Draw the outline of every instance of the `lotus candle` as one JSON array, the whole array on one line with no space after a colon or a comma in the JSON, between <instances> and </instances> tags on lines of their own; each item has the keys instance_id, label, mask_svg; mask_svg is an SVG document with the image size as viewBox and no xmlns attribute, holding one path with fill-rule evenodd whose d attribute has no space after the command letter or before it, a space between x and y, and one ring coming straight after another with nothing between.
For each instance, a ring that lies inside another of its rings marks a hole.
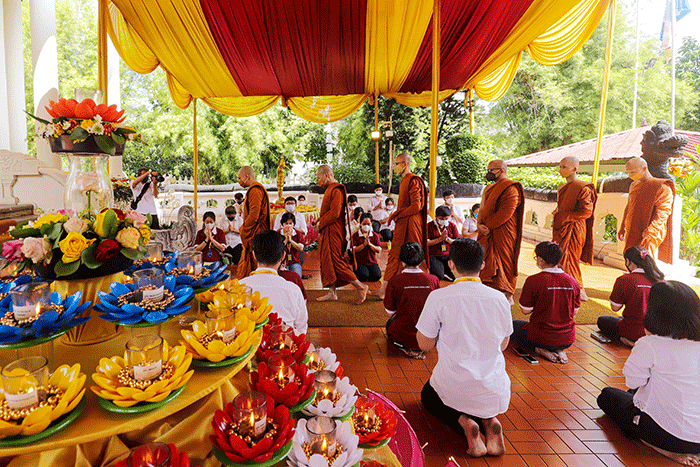
<instances>
[{"instance_id":1,"label":"lotus candle","mask_svg":"<svg viewBox=\"0 0 700 467\"><path fill-rule=\"evenodd\" d=\"M130 339L126 344L126 360L129 372L129 376L137 382L149 381L155 379L162 373L163 361L163 338L153 335L143 335Z\"/></svg>"},{"instance_id":2,"label":"lotus candle","mask_svg":"<svg viewBox=\"0 0 700 467\"><path fill-rule=\"evenodd\" d=\"M364 434L362 435L378 430L380 421L376 416L375 408L376 403L363 394L358 399L356 403L356 410L353 416L353 424L357 433Z\"/></svg>"},{"instance_id":3,"label":"lotus candle","mask_svg":"<svg viewBox=\"0 0 700 467\"><path fill-rule=\"evenodd\" d=\"M5 399L9 410L21 411L32 408L37 406L45 400L48 387L49 377L48 361L45 357L39 356L33 356L14 361L3 368L2 373L2 377Z\"/></svg>"},{"instance_id":4,"label":"lotus candle","mask_svg":"<svg viewBox=\"0 0 700 467\"><path fill-rule=\"evenodd\" d=\"M214 308L205 313L207 331L209 339L217 339L222 341L227 344L233 341L237 335L235 319L235 313L231 312L228 308Z\"/></svg>"},{"instance_id":5,"label":"lotus candle","mask_svg":"<svg viewBox=\"0 0 700 467\"><path fill-rule=\"evenodd\" d=\"M133 280L136 287L136 291L140 292L142 300L146 301L157 302L161 301L163 299L164 291L164 273L161 269L153 268L149 268L136 271L133 274Z\"/></svg>"},{"instance_id":6,"label":"lotus candle","mask_svg":"<svg viewBox=\"0 0 700 467\"><path fill-rule=\"evenodd\" d=\"M50 287L48 282L32 282L15 287L11 292L12 303L12 310L16 321L20 322L27 322L34 321L41 313L43 308L49 305L50 301Z\"/></svg>"},{"instance_id":7,"label":"lotus candle","mask_svg":"<svg viewBox=\"0 0 700 467\"><path fill-rule=\"evenodd\" d=\"M282 390L288 383L294 381L295 377L296 363L292 355L286 355L274 354L267 361L273 381L275 381Z\"/></svg>"},{"instance_id":8,"label":"lotus candle","mask_svg":"<svg viewBox=\"0 0 700 467\"><path fill-rule=\"evenodd\" d=\"M250 438L252 442L256 442L265 434L267 426L267 398L265 394L258 392L253 391L240 394L233 401L233 410L235 430L240 437L244 439Z\"/></svg>"},{"instance_id":9,"label":"lotus candle","mask_svg":"<svg viewBox=\"0 0 700 467\"><path fill-rule=\"evenodd\" d=\"M337 376L334 372L327 370L320 370L315 373L315 379L314 386L317 392L317 400L324 399L334 400L336 394Z\"/></svg>"},{"instance_id":10,"label":"lotus candle","mask_svg":"<svg viewBox=\"0 0 700 467\"><path fill-rule=\"evenodd\" d=\"M270 348L275 351L279 351L286 349L293 351L293 330L290 326L283 324L279 324L271 327L270 332Z\"/></svg>"},{"instance_id":11,"label":"lotus candle","mask_svg":"<svg viewBox=\"0 0 700 467\"><path fill-rule=\"evenodd\" d=\"M336 424L334 420L330 418L321 416L317 416L310 419L306 422L306 427L308 442L308 446L305 447L311 455L316 454L321 454L328 460L335 456L337 448L336 438L335 436Z\"/></svg>"},{"instance_id":12,"label":"lotus candle","mask_svg":"<svg viewBox=\"0 0 700 467\"><path fill-rule=\"evenodd\" d=\"M325 368L325 363L321 357L318 351L319 345L311 343L309 347L308 358L308 366L310 371L316 371L321 370Z\"/></svg>"},{"instance_id":13,"label":"lotus candle","mask_svg":"<svg viewBox=\"0 0 700 467\"><path fill-rule=\"evenodd\" d=\"M166 467L171 465L171 449L166 443L152 443L140 446L131 451L126 463L127 467Z\"/></svg>"},{"instance_id":14,"label":"lotus candle","mask_svg":"<svg viewBox=\"0 0 700 467\"><path fill-rule=\"evenodd\" d=\"M178 254L177 259L177 269L188 275L195 276L199 275L202 271L202 253L197 251L186 251Z\"/></svg>"},{"instance_id":15,"label":"lotus candle","mask_svg":"<svg viewBox=\"0 0 700 467\"><path fill-rule=\"evenodd\" d=\"M151 261L153 261L157 263L162 261L163 257L163 244L151 242L146 245L146 258Z\"/></svg>"}]
</instances>

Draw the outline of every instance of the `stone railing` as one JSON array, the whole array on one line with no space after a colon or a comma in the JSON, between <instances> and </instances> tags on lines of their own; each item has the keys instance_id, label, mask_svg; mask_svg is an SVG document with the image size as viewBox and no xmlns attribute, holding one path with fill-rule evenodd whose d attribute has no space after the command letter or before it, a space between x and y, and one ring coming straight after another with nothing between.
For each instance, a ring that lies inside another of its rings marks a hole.
<instances>
[{"instance_id":1,"label":"stone railing","mask_svg":"<svg viewBox=\"0 0 700 467\"><path fill-rule=\"evenodd\" d=\"M0 205L32 204L41 211L53 211L63 208L63 193L67 175L60 170L49 167L42 161L26 154L17 153L4 150L0 150L0 178L1 192Z\"/></svg>"}]
</instances>

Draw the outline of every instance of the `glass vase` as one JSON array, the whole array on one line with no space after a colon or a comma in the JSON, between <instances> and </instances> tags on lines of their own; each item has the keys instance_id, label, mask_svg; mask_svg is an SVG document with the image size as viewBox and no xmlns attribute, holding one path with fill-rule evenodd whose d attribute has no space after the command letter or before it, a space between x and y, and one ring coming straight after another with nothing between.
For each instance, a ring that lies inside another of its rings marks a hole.
<instances>
[{"instance_id":1,"label":"glass vase","mask_svg":"<svg viewBox=\"0 0 700 467\"><path fill-rule=\"evenodd\" d=\"M64 192L64 208L73 210L77 213L85 211L94 215L104 208L113 207L113 192L111 180L109 174L109 156L104 154L67 154L70 164L70 169Z\"/></svg>"}]
</instances>

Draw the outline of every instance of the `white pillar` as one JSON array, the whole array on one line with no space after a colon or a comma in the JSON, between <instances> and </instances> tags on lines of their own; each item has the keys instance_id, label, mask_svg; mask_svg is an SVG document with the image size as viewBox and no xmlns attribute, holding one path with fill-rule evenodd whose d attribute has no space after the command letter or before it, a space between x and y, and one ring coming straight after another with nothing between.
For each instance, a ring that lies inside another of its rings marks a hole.
<instances>
[{"instance_id":1,"label":"white pillar","mask_svg":"<svg viewBox=\"0 0 700 467\"><path fill-rule=\"evenodd\" d=\"M13 152L28 153L26 126L26 116L23 111L26 105L25 100L23 51L22 18L22 11L21 0L3 0L0 15L0 48L4 48L0 53L0 78L3 82L0 86L0 99L5 103L6 109L0 102L0 148L8 149ZM2 94L3 88L6 94Z\"/></svg>"},{"instance_id":2,"label":"white pillar","mask_svg":"<svg viewBox=\"0 0 700 467\"><path fill-rule=\"evenodd\" d=\"M117 108L121 109L120 92L120 58L109 36L107 40L108 56L108 93L109 105L116 104ZM123 170L123 163L122 156L111 156L109 162L109 167L110 177L115 178L120 178L125 177Z\"/></svg>"},{"instance_id":3,"label":"white pillar","mask_svg":"<svg viewBox=\"0 0 700 467\"><path fill-rule=\"evenodd\" d=\"M51 118L44 108L49 105L49 100L58 100L58 67L56 33L55 0L30 0L30 17L33 75L34 107L35 115L47 119ZM51 152L48 141L42 138L37 138L37 157L51 167L61 169L61 164L60 156Z\"/></svg>"}]
</instances>

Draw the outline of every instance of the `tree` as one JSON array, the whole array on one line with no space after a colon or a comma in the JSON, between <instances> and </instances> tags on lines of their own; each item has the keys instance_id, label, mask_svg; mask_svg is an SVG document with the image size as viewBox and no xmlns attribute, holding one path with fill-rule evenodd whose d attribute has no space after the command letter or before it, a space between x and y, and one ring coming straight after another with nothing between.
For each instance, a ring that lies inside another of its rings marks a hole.
<instances>
[{"instance_id":1,"label":"tree","mask_svg":"<svg viewBox=\"0 0 700 467\"><path fill-rule=\"evenodd\" d=\"M686 82L698 94L700 94L700 42L691 37L685 37L678 52L678 57L676 67L676 74L677 78ZM696 100L693 106L683 111L682 128L689 130L700 131L700 101Z\"/></svg>"}]
</instances>

